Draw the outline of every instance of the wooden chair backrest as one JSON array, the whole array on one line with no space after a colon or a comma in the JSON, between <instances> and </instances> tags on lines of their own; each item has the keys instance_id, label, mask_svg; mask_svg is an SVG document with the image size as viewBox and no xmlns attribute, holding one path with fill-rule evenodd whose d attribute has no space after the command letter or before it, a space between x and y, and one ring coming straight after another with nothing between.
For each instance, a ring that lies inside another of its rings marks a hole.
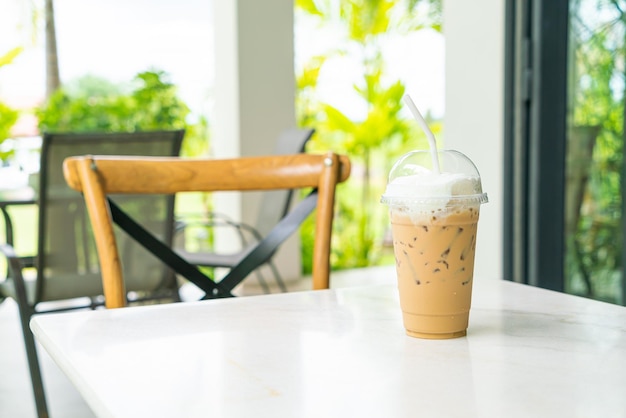
<instances>
[{"instance_id":1,"label":"wooden chair backrest","mask_svg":"<svg viewBox=\"0 0 626 418\"><path fill-rule=\"evenodd\" d=\"M335 190L337 184L346 180L350 173L350 162L346 156L329 153L325 155L304 154L228 159L189 159L174 157L79 156L67 158L64 162L64 175L69 187L83 193L94 232L101 268L105 300L108 309L126 306L126 294L118 250L115 238L110 210L106 197L110 194L170 194L195 191L239 191L318 188L318 194L313 261L313 289L329 288L331 230L334 213Z\"/></svg>"}]
</instances>

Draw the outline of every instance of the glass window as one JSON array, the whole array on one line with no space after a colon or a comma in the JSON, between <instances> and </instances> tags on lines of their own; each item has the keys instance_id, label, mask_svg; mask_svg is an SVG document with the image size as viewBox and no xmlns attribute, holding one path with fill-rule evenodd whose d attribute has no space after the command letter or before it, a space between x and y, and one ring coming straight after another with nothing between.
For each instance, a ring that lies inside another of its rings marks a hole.
<instances>
[{"instance_id":1,"label":"glass window","mask_svg":"<svg viewBox=\"0 0 626 418\"><path fill-rule=\"evenodd\" d=\"M624 303L623 258L622 195L624 127L626 24L626 1L610 0L570 0L570 21L569 30L567 139L565 205L565 288L566 292L616 303Z\"/></svg>"},{"instance_id":2,"label":"glass window","mask_svg":"<svg viewBox=\"0 0 626 418\"><path fill-rule=\"evenodd\" d=\"M624 117L626 93L626 0L542 0L518 2L507 1L507 40L505 132L505 223L504 276L516 281L619 304L625 304L623 226L624 164Z\"/></svg>"}]
</instances>

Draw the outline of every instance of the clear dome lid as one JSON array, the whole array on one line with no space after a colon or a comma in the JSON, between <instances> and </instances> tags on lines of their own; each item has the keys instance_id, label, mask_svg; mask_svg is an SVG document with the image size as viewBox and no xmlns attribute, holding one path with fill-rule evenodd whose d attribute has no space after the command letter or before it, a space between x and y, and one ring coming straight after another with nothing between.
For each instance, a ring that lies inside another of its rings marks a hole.
<instances>
[{"instance_id":1,"label":"clear dome lid","mask_svg":"<svg viewBox=\"0 0 626 418\"><path fill-rule=\"evenodd\" d=\"M433 168L433 161L430 150L417 150L405 154L395 163L390 172L387 187L380 202L393 206L417 206L421 205L434 206L479 205L488 201L487 194L482 192L481 177L474 163L463 153L453 150L442 150L437 152L440 173L436 173Z\"/></svg>"}]
</instances>

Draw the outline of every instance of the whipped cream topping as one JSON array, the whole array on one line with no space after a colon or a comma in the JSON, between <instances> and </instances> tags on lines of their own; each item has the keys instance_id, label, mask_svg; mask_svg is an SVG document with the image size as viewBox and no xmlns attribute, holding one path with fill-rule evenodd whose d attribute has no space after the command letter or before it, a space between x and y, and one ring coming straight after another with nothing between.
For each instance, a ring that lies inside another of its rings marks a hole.
<instances>
[{"instance_id":1,"label":"whipped cream topping","mask_svg":"<svg viewBox=\"0 0 626 418\"><path fill-rule=\"evenodd\" d=\"M380 202L390 205L390 209L394 208L404 211L424 213L433 212L446 212L453 209L475 207L488 201L486 193L482 192L481 178L478 171L469 158L457 151L449 150L439 151L439 157L444 168L441 173L437 173L426 166L430 161L430 156L425 150L409 152L398 160L390 172L389 181Z\"/></svg>"},{"instance_id":2,"label":"whipped cream topping","mask_svg":"<svg viewBox=\"0 0 626 418\"><path fill-rule=\"evenodd\" d=\"M463 196L481 194L480 178L470 177L462 174L446 173L437 174L430 172L422 174L417 174L395 178L392 182L388 184L384 195L385 197L420 198L443 198L455 196Z\"/></svg>"},{"instance_id":3,"label":"whipped cream topping","mask_svg":"<svg viewBox=\"0 0 626 418\"><path fill-rule=\"evenodd\" d=\"M415 174L407 176L397 177L388 184L384 196L389 198L391 197L414 198L443 198L455 196L462 196L477 195L482 193L480 179L477 177L470 177L465 174L444 172L437 174L422 167L415 167L413 171Z\"/></svg>"}]
</instances>

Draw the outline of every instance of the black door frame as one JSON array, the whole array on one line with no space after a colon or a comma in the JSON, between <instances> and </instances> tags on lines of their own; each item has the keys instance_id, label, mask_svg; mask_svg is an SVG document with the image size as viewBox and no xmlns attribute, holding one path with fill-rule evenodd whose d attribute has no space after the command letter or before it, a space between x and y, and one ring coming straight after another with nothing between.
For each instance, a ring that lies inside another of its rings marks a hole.
<instances>
[{"instance_id":1,"label":"black door frame","mask_svg":"<svg viewBox=\"0 0 626 418\"><path fill-rule=\"evenodd\" d=\"M568 0L506 0L505 123L504 224L503 275L506 279L564 292L564 207L567 81L568 23Z\"/></svg>"}]
</instances>

